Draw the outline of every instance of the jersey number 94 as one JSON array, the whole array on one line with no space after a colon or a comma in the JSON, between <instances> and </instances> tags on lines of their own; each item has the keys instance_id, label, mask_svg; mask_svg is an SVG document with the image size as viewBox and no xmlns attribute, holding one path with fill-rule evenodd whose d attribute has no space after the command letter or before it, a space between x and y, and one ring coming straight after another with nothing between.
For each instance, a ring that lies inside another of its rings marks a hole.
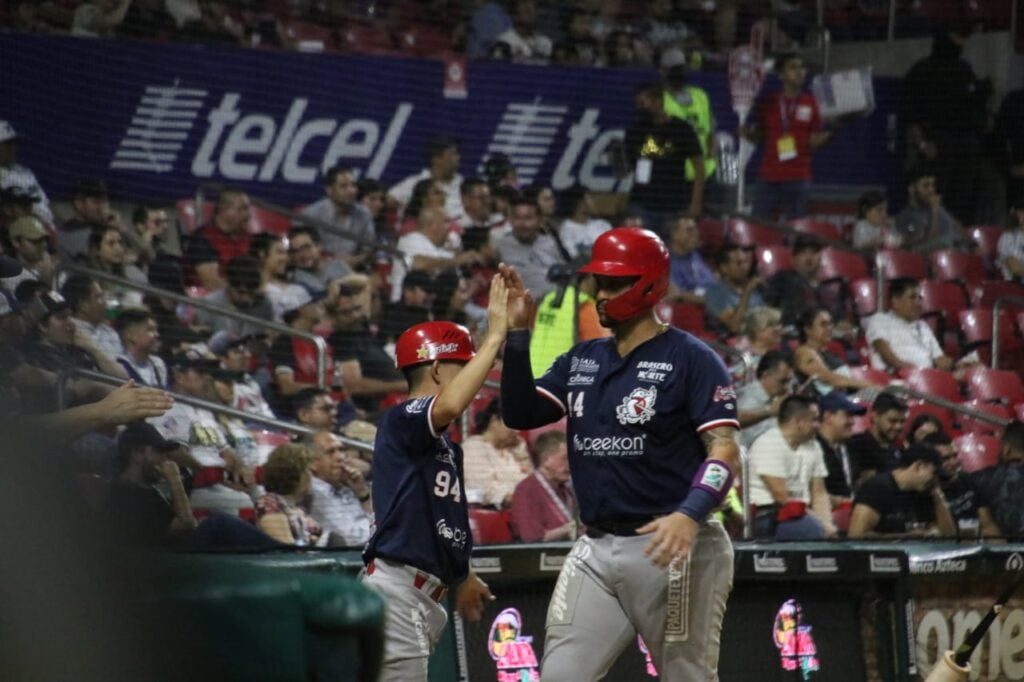
<instances>
[{"instance_id":1,"label":"jersey number 94","mask_svg":"<svg viewBox=\"0 0 1024 682\"><path fill-rule=\"evenodd\" d=\"M437 471L434 490L435 495L442 498L450 495L457 502L461 502L461 492L460 483L457 477L453 477L449 471L445 470Z\"/></svg>"}]
</instances>

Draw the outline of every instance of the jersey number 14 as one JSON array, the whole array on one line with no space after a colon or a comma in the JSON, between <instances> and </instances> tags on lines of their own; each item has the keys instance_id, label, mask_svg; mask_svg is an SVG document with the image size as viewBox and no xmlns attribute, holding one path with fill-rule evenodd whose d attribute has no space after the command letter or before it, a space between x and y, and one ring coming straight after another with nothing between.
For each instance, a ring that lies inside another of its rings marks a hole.
<instances>
[{"instance_id":1,"label":"jersey number 14","mask_svg":"<svg viewBox=\"0 0 1024 682\"><path fill-rule=\"evenodd\" d=\"M437 497L442 497L452 496L456 502L461 502L461 491L459 479L446 470L441 470L436 474L434 492Z\"/></svg>"},{"instance_id":2,"label":"jersey number 14","mask_svg":"<svg viewBox=\"0 0 1024 682\"><path fill-rule=\"evenodd\" d=\"M581 391L576 393L572 392L568 392L568 410L570 415L578 418L583 417L584 408L583 410L584 393Z\"/></svg>"}]
</instances>

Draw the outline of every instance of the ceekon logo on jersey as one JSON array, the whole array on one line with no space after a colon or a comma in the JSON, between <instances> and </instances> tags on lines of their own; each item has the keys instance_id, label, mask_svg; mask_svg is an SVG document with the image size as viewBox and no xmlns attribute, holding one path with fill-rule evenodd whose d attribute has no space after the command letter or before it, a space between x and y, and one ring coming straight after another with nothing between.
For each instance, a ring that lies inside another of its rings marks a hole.
<instances>
[{"instance_id":1,"label":"ceekon logo on jersey","mask_svg":"<svg viewBox=\"0 0 1024 682\"><path fill-rule=\"evenodd\" d=\"M247 100L239 92L225 92L218 95L203 89L183 87L178 82L168 85L149 85L145 87L109 167L115 170L169 173L181 168L181 152L194 137L197 144L188 168L195 178L223 178L227 180L308 184L318 182L322 170L343 161L365 166L364 177L380 178L393 154L414 108L410 102L398 102L387 120L360 118L339 119L307 116L311 101L306 97L293 98L284 117L275 117L259 111L259 102ZM324 150L311 158L311 149Z\"/></svg>"}]
</instances>

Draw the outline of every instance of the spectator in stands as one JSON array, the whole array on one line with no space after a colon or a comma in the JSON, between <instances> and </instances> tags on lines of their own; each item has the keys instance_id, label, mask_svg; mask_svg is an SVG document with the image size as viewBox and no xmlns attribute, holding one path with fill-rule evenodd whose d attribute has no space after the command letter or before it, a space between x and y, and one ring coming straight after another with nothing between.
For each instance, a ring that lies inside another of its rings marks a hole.
<instances>
[{"instance_id":1,"label":"spectator in stands","mask_svg":"<svg viewBox=\"0 0 1024 682\"><path fill-rule=\"evenodd\" d=\"M336 165L326 172L324 179L325 197L302 209L301 214L333 227L355 238L350 239L318 225L311 226L320 234L318 242L328 254L340 259L353 268L362 268L373 254L372 244L377 240L373 214L357 199L359 192L353 172L350 168L340 165Z\"/></svg>"},{"instance_id":2,"label":"spectator in stands","mask_svg":"<svg viewBox=\"0 0 1024 682\"><path fill-rule=\"evenodd\" d=\"M219 360L221 369L238 374L237 378L234 382L233 399L230 406L240 410L271 418L276 417L264 396L260 385L249 372L253 355L250 347L262 345L266 349L266 334L238 337L227 331L215 333L208 342L207 347Z\"/></svg>"},{"instance_id":3,"label":"spectator in stands","mask_svg":"<svg viewBox=\"0 0 1024 682\"><path fill-rule=\"evenodd\" d=\"M489 155L484 163L483 172L484 178L492 191L492 195L496 194L499 189L519 191L520 184L517 169L508 155L502 152L496 152Z\"/></svg>"},{"instance_id":4,"label":"spectator in stands","mask_svg":"<svg viewBox=\"0 0 1024 682\"><path fill-rule=\"evenodd\" d=\"M140 284L149 284L146 275L138 266L128 262L121 228L113 226L106 226L95 229L89 234L88 247L85 258L85 264L94 269ZM141 305L143 296L140 292L129 287L113 283L100 283L108 297L112 298L120 305L136 306Z\"/></svg>"},{"instance_id":5,"label":"spectator in stands","mask_svg":"<svg viewBox=\"0 0 1024 682\"><path fill-rule=\"evenodd\" d=\"M491 230L507 230L508 226L503 216L493 213L490 187L484 179L477 177L470 177L465 179L460 187L460 193L464 211L458 222L461 232L462 247L490 255L494 252L490 244L495 234Z\"/></svg>"},{"instance_id":6,"label":"spectator in stands","mask_svg":"<svg viewBox=\"0 0 1024 682\"><path fill-rule=\"evenodd\" d=\"M822 246L818 239L800 234L795 240L792 248L793 260L793 269L779 271L767 279L762 288L763 297L767 304L781 309L783 325L794 325L806 309L820 306L818 271L820 267ZM841 315L842 310L841 305L832 311L834 317Z\"/></svg>"},{"instance_id":7,"label":"spectator in stands","mask_svg":"<svg viewBox=\"0 0 1024 682\"><path fill-rule=\"evenodd\" d=\"M591 29L592 14L584 8L578 7L569 9L565 14L563 25L563 40L556 44L553 51L555 63L570 65L589 66L597 66L601 56L601 51L599 42L594 36Z\"/></svg>"},{"instance_id":8,"label":"spectator in stands","mask_svg":"<svg viewBox=\"0 0 1024 682\"><path fill-rule=\"evenodd\" d=\"M1024 422L1017 420L1011 422L1005 427L1000 440L1001 446L998 465L987 467L970 475L971 484L979 491L979 503L990 510L993 522L999 529L998 535L1013 539L1018 539L1024 536Z\"/></svg>"},{"instance_id":9,"label":"spectator in stands","mask_svg":"<svg viewBox=\"0 0 1024 682\"><path fill-rule=\"evenodd\" d=\"M777 417L782 403L791 393L793 374L791 361L782 351L772 350L763 355L756 367L756 380L746 384L739 389L737 397L738 416L741 428L740 436L741 444L749 449L759 436L778 425Z\"/></svg>"},{"instance_id":10,"label":"spectator in stands","mask_svg":"<svg viewBox=\"0 0 1024 682\"><path fill-rule=\"evenodd\" d=\"M205 296L203 300L212 304L267 321L273 321L274 313L270 302L261 290L261 270L259 262L251 256L245 255L233 258L225 267L226 286ZM196 323L212 332L227 331L239 336L263 332L265 328L211 312L197 307L195 317Z\"/></svg>"},{"instance_id":11,"label":"spectator in stands","mask_svg":"<svg viewBox=\"0 0 1024 682\"><path fill-rule=\"evenodd\" d=\"M634 92L634 103L640 120L627 129L624 144L626 158L633 171L633 185L629 200L629 212L642 218L644 227L658 233L664 240L670 227L669 222L682 214L695 218L701 216L705 181L702 147L692 127L680 119L669 116L664 107L664 90L660 83L651 82L640 85ZM691 162L694 172L692 180L687 180L687 162Z\"/></svg>"},{"instance_id":12,"label":"spectator in stands","mask_svg":"<svg viewBox=\"0 0 1024 682\"><path fill-rule=\"evenodd\" d=\"M397 247L402 255L395 258L391 274L392 282L391 301L397 301L401 293L401 285L406 273L411 270L420 270L435 275L442 271L458 267L481 263L484 259L478 251L463 251L457 254L445 246L449 231L449 224L440 209L426 208L420 212L417 222L418 229L403 236L399 239Z\"/></svg>"},{"instance_id":13,"label":"spectator in stands","mask_svg":"<svg viewBox=\"0 0 1024 682\"><path fill-rule=\"evenodd\" d=\"M942 422L936 417L930 414L921 414L916 417L907 430L906 444L908 447L917 444L924 443L930 436L943 433L944 429Z\"/></svg>"},{"instance_id":14,"label":"spectator in stands","mask_svg":"<svg viewBox=\"0 0 1024 682\"><path fill-rule=\"evenodd\" d=\"M343 288L330 312L334 330L328 340L341 375L342 384L357 406L368 413L376 413L378 401L390 393L405 393L407 386L404 376L395 367L394 359L383 349L371 332L369 326L369 313L367 302L362 294L366 285L358 289Z\"/></svg>"},{"instance_id":15,"label":"spectator in stands","mask_svg":"<svg viewBox=\"0 0 1024 682\"><path fill-rule=\"evenodd\" d=\"M133 0L91 0L79 5L75 11L71 31L72 35L83 37L113 37L124 20Z\"/></svg>"},{"instance_id":16,"label":"spectator in stands","mask_svg":"<svg viewBox=\"0 0 1024 682\"><path fill-rule=\"evenodd\" d=\"M552 55L553 44L551 39L538 31L537 3L533 0L511 0L510 5L511 26L495 37L490 53L492 58L510 59L515 62L536 63L546 63Z\"/></svg>"},{"instance_id":17,"label":"spectator in stands","mask_svg":"<svg viewBox=\"0 0 1024 682\"><path fill-rule=\"evenodd\" d=\"M354 457L333 433L320 430L311 437L310 446L313 456L310 467L313 476L310 487L310 515L341 544L348 547L362 547L370 537L370 531L373 521L371 491L360 470L352 467L350 462Z\"/></svg>"},{"instance_id":18,"label":"spectator in stands","mask_svg":"<svg viewBox=\"0 0 1024 682\"><path fill-rule=\"evenodd\" d=\"M806 215L806 204L813 175L812 154L832 136L832 131L824 130L815 98L804 90L807 70L801 57L793 52L777 56L774 66L782 84L782 89L761 96L755 105L753 126L744 131L745 135L762 146L763 150L754 201L753 214L758 217L768 219L800 217Z\"/></svg>"},{"instance_id":19,"label":"spectator in stands","mask_svg":"<svg viewBox=\"0 0 1024 682\"><path fill-rule=\"evenodd\" d=\"M908 408L905 402L889 393L882 392L874 400L871 407L872 420L868 430L853 436L847 441L847 449L850 457L851 475L855 490L862 482L878 473L890 471L898 466L903 455L898 442L907 418Z\"/></svg>"},{"instance_id":20,"label":"spectator in stands","mask_svg":"<svg viewBox=\"0 0 1024 682\"><path fill-rule=\"evenodd\" d=\"M1011 201L1024 197L1024 88L1019 88L1006 93L996 117L993 137L1001 154L999 159L1006 170L1006 188L1007 198ZM4 176L0 167L0 179Z\"/></svg>"},{"instance_id":21,"label":"spectator in stands","mask_svg":"<svg viewBox=\"0 0 1024 682\"><path fill-rule=\"evenodd\" d=\"M225 189L219 194L212 222L199 228L189 236L183 260L189 266L194 283L212 292L225 287L226 267L232 259L248 254L251 236L249 230L251 215L251 207L248 195L241 190Z\"/></svg>"},{"instance_id":22,"label":"spectator in stands","mask_svg":"<svg viewBox=\"0 0 1024 682\"><path fill-rule=\"evenodd\" d=\"M984 504L980 493L971 479L964 475L957 451L952 440L946 433L941 431L927 435L920 443L932 448L938 452L941 458L941 464L937 474L941 489L960 536L969 538L974 537L994 537L1000 534L999 528L995 523L990 509Z\"/></svg>"},{"instance_id":23,"label":"spectator in stands","mask_svg":"<svg viewBox=\"0 0 1024 682\"><path fill-rule=\"evenodd\" d=\"M328 537L316 520L301 507L302 500L309 495L311 483L310 467L312 456L306 446L295 444L284 444L274 449L264 466L264 483L267 493L256 502L257 526L275 540L289 545L306 546L325 546Z\"/></svg>"},{"instance_id":24,"label":"spectator in stands","mask_svg":"<svg viewBox=\"0 0 1024 682\"><path fill-rule=\"evenodd\" d=\"M796 321L800 344L793 354L798 381L802 383L812 382L815 392L824 395L834 390L857 390L875 387L872 383L853 378L846 360L828 349L833 340L834 325L831 313L823 308L812 307L804 310Z\"/></svg>"},{"instance_id":25,"label":"spectator in stands","mask_svg":"<svg viewBox=\"0 0 1024 682\"><path fill-rule=\"evenodd\" d=\"M935 449L926 445L917 445L903 453L896 468L876 474L862 483L856 490L848 534L849 539L860 539L880 536L891 537L926 537L930 536L953 537L957 536L957 528L938 482L937 475L942 466L941 457Z\"/></svg>"},{"instance_id":26,"label":"spectator in stands","mask_svg":"<svg viewBox=\"0 0 1024 682\"><path fill-rule=\"evenodd\" d=\"M695 220L684 216L676 219L673 223L669 236L670 265L671 269L670 296L680 302L704 306L706 290L716 281L715 275L705 261L700 252L700 234Z\"/></svg>"},{"instance_id":27,"label":"spectator in stands","mask_svg":"<svg viewBox=\"0 0 1024 682\"><path fill-rule=\"evenodd\" d=\"M852 437L853 417L866 414L867 409L850 401L842 392L833 391L820 399L821 422L816 439L822 451L827 473L825 484L826 491L830 497L832 508L852 508L852 501L854 485L852 462L846 442Z\"/></svg>"},{"instance_id":28,"label":"spectator in stands","mask_svg":"<svg viewBox=\"0 0 1024 682\"><path fill-rule=\"evenodd\" d=\"M766 305L759 289L762 280L751 272L752 259L750 253L738 245L726 244L720 249L717 259L718 279L709 286L705 294L705 302L708 312L731 334L739 333L748 311L762 307Z\"/></svg>"},{"instance_id":29,"label":"spectator in stands","mask_svg":"<svg viewBox=\"0 0 1024 682\"><path fill-rule=\"evenodd\" d=\"M565 432L561 431L548 431L538 436L534 446L537 456L537 468L516 485L511 502L511 524L515 537L524 542L549 542L576 539L577 531L578 504L571 484Z\"/></svg>"},{"instance_id":30,"label":"spectator in stands","mask_svg":"<svg viewBox=\"0 0 1024 682\"><path fill-rule=\"evenodd\" d=\"M72 313L72 317L77 331L87 335L92 342L110 358L117 358L125 352L119 334L107 320L107 304L105 295L99 283L87 275L79 274L71 274L64 283L60 291Z\"/></svg>"},{"instance_id":31,"label":"spectator in stands","mask_svg":"<svg viewBox=\"0 0 1024 682\"><path fill-rule=\"evenodd\" d=\"M554 237L548 234L541 234L540 211L538 205L522 197L511 202L510 213L511 232L497 239L495 245L498 258L501 262L515 267L522 277L525 286L535 300L540 300L555 287L548 279L548 273L552 265L564 262Z\"/></svg>"},{"instance_id":32,"label":"spectator in stands","mask_svg":"<svg viewBox=\"0 0 1024 682\"><path fill-rule=\"evenodd\" d=\"M1024 280L1024 191L1018 196L1013 198L1010 203L1010 225L1000 236L997 247L997 264L1005 279L1009 280L1020 281Z\"/></svg>"},{"instance_id":33,"label":"spectator in stands","mask_svg":"<svg viewBox=\"0 0 1024 682\"><path fill-rule=\"evenodd\" d=\"M24 348L25 359L29 365L56 373L71 369L83 369L101 372L117 378L128 379L127 375L121 366L98 347L85 332L76 329L67 302L58 293L44 290L28 299L19 296L19 301L26 310L28 317L34 325L34 341Z\"/></svg>"},{"instance_id":34,"label":"spectator in stands","mask_svg":"<svg viewBox=\"0 0 1024 682\"><path fill-rule=\"evenodd\" d=\"M6 187L0 184L0 228L5 226L24 216L35 216L33 209L36 196L19 187Z\"/></svg>"},{"instance_id":35,"label":"spectator in stands","mask_svg":"<svg viewBox=\"0 0 1024 682\"><path fill-rule=\"evenodd\" d=\"M395 342L402 332L414 325L430 320L433 297L433 279L428 273L421 270L412 270L401 280L401 297L398 301L385 303L381 310L378 337L385 344Z\"/></svg>"},{"instance_id":36,"label":"spectator in stands","mask_svg":"<svg viewBox=\"0 0 1024 682\"><path fill-rule=\"evenodd\" d=\"M612 227L608 221L594 217L594 208L592 196L586 188L577 185L563 192L561 198L567 217L562 221L557 233L561 242L571 257L588 256L597 237Z\"/></svg>"},{"instance_id":37,"label":"spectator in stands","mask_svg":"<svg viewBox=\"0 0 1024 682\"><path fill-rule=\"evenodd\" d=\"M604 49L607 66L612 67L632 67L640 65L644 62L638 48L644 47L642 41L635 33L629 30L621 29L609 32L605 40Z\"/></svg>"},{"instance_id":38,"label":"spectator in stands","mask_svg":"<svg viewBox=\"0 0 1024 682\"><path fill-rule=\"evenodd\" d=\"M302 389L317 387L320 383L317 348L311 340L282 334L274 342L269 353L274 375L274 385L278 395L285 404ZM325 314L322 302L322 296L318 296L285 311L283 317L285 324L299 332L311 333L324 320ZM332 398L340 403L345 397L345 391L340 385L331 349L328 344L325 349L324 368L326 385L331 388Z\"/></svg>"},{"instance_id":39,"label":"spectator in stands","mask_svg":"<svg viewBox=\"0 0 1024 682\"><path fill-rule=\"evenodd\" d=\"M941 191L948 196L951 213L960 221L973 221L976 209L982 133L988 121L987 99L991 94L991 85L980 83L968 62L961 57L965 37L944 29L935 34L931 54L915 63L906 74L899 117L908 149L904 162L911 165L924 161L933 164Z\"/></svg>"},{"instance_id":40,"label":"spectator in stands","mask_svg":"<svg viewBox=\"0 0 1024 682\"><path fill-rule=\"evenodd\" d=\"M31 170L18 162L18 146L21 138L7 120L0 120L0 187L6 189L17 188L21 190L24 196L32 197L34 214L46 225L52 226L55 224L48 197Z\"/></svg>"},{"instance_id":41,"label":"spectator in stands","mask_svg":"<svg viewBox=\"0 0 1024 682\"><path fill-rule=\"evenodd\" d=\"M853 229L852 238L853 248L869 251L885 248L899 248L901 239L892 231L888 214L888 204L884 193L872 190L863 194L858 200L857 219Z\"/></svg>"},{"instance_id":42,"label":"spectator in stands","mask_svg":"<svg viewBox=\"0 0 1024 682\"><path fill-rule=\"evenodd\" d=\"M935 173L927 167L919 167L911 170L908 176L908 191L907 204L895 217L893 231L898 238L902 248L918 251L929 251L952 248L964 241L961 235L961 226L951 214L944 208L941 195L936 191Z\"/></svg>"},{"instance_id":43,"label":"spectator in stands","mask_svg":"<svg viewBox=\"0 0 1024 682\"><path fill-rule=\"evenodd\" d=\"M834 536L836 531L831 518L831 508L824 482L828 474L822 451L815 438L819 422L819 410L816 399L793 395L785 399L779 408L778 424L755 441L749 452L749 464L752 473L750 499L757 509L754 524L755 536L760 539L789 540L811 540Z\"/></svg>"},{"instance_id":44,"label":"spectator in stands","mask_svg":"<svg viewBox=\"0 0 1024 682\"><path fill-rule=\"evenodd\" d=\"M48 235L42 222L36 216L24 216L12 222L8 227L8 237L14 249L14 255L23 268L23 272L17 281L28 279L39 281L51 286L54 280L55 264L48 250ZM14 282L5 284L13 290Z\"/></svg>"},{"instance_id":45,"label":"spectator in stands","mask_svg":"<svg viewBox=\"0 0 1024 682\"><path fill-rule=\"evenodd\" d=\"M166 253L167 245L167 237L170 220L165 209L159 206L151 204L137 207L132 213L131 228L126 234L131 235L129 241L135 254L137 265L144 266L150 264L156 259L158 254Z\"/></svg>"},{"instance_id":46,"label":"spectator in stands","mask_svg":"<svg viewBox=\"0 0 1024 682\"><path fill-rule=\"evenodd\" d=\"M305 287L287 282L288 250L287 241L278 234L264 232L253 236L250 245L250 255L260 262L261 289L271 305L274 321L280 321L285 310L294 309L305 304L311 297L310 291Z\"/></svg>"},{"instance_id":47,"label":"spectator in stands","mask_svg":"<svg viewBox=\"0 0 1024 682\"><path fill-rule=\"evenodd\" d=\"M458 223L447 218L445 211L446 194L440 184L431 178L418 181L414 186L409 200L403 207L401 219L398 228L398 235L404 235L417 229L417 222L419 214L425 209L432 209L444 215L448 230L444 243L445 247L453 251L458 251L460 246L459 237L456 228Z\"/></svg>"},{"instance_id":48,"label":"spectator in stands","mask_svg":"<svg viewBox=\"0 0 1024 682\"><path fill-rule=\"evenodd\" d=\"M132 0L126 15L117 32L120 37L142 40L144 39L165 42L171 42L177 35L177 26L169 13L165 10L164 3L160 0Z\"/></svg>"},{"instance_id":49,"label":"spectator in stands","mask_svg":"<svg viewBox=\"0 0 1024 682\"><path fill-rule=\"evenodd\" d=\"M498 37L512 26L512 20L509 14L504 1L498 0L493 0L480 3L471 17L466 49L469 59L479 59L487 57L493 44Z\"/></svg>"},{"instance_id":50,"label":"spectator in stands","mask_svg":"<svg viewBox=\"0 0 1024 682\"><path fill-rule=\"evenodd\" d=\"M253 472L247 469L230 446L224 429L213 412L178 401L164 415L149 420L166 438L184 443L189 447L190 454L200 467L193 472L190 500L193 508L223 511L230 515L237 515L239 510L252 508L252 500L247 491L255 484ZM216 401L211 381L211 372L216 369L216 361L181 354L172 361L174 390L181 394L209 401Z\"/></svg>"},{"instance_id":51,"label":"spectator in stands","mask_svg":"<svg viewBox=\"0 0 1024 682\"><path fill-rule=\"evenodd\" d=\"M537 205L539 212L542 234L548 234L554 237L558 235L558 229L559 225L556 214L559 208L553 189L548 185L541 183L534 183L522 189L521 194L523 198Z\"/></svg>"},{"instance_id":52,"label":"spectator in stands","mask_svg":"<svg viewBox=\"0 0 1024 682\"><path fill-rule=\"evenodd\" d=\"M890 311L877 313L870 318L866 326L866 338L872 349L871 363L876 369L896 371L906 368L927 368L934 367L949 371L954 370L954 361L946 355L928 324L922 318L922 298L919 284L915 279L902 277L891 280L889 286Z\"/></svg>"},{"instance_id":53,"label":"spectator in stands","mask_svg":"<svg viewBox=\"0 0 1024 682\"><path fill-rule=\"evenodd\" d=\"M501 509L511 505L513 493L518 483L533 470L527 445L518 432L506 426L502 420L500 398L494 398L475 415L474 434L463 441L464 459L464 488L468 502Z\"/></svg>"},{"instance_id":54,"label":"spectator in stands","mask_svg":"<svg viewBox=\"0 0 1024 682\"><path fill-rule=\"evenodd\" d=\"M134 422L126 426L118 438L118 474L111 486L107 503L110 527L118 541L130 545L161 545L170 544L197 527L178 465L169 455L180 448L181 444L164 438L150 423Z\"/></svg>"},{"instance_id":55,"label":"spectator in stands","mask_svg":"<svg viewBox=\"0 0 1024 682\"><path fill-rule=\"evenodd\" d=\"M677 18L674 0L652 0L648 7L648 18L643 25L643 39L656 50L664 50L671 47L682 47L693 34L689 27Z\"/></svg>"},{"instance_id":56,"label":"spectator in stands","mask_svg":"<svg viewBox=\"0 0 1024 682\"><path fill-rule=\"evenodd\" d=\"M226 414L218 413L216 417L237 460L237 466L254 473L262 463L260 447L253 432L248 427L242 418ZM229 371L215 366L211 371L211 394L214 401L226 407L233 407L236 401L235 387L242 378L242 373ZM249 491L254 498L260 493L257 485Z\"/></svg>"},{"instance_id":57,"label":"spectator in stands","mask_svg":"<svg viewBox=\"0 0 1024 682\"><path fill-rule=\"evenodd\" d=\"M408 177L392 187L388 192L387 198L394 207L401 208L410 201L415 184L422 180L432 179L438 182L446 197L444 210L446 219L456 220L462 215L463 209L461 203L460 190L463 178L458 172L460 159L457 141L447 136L438 136L429 141L425 149L426 168L419 173Z\"/></svg>"},{"instance_id":58,"label":"spectator in stands","mask_svg":"<svg viewBox=\"0 0 1024 682\"><path fill-rule=\"evenodd\" d=\"M394 232L391 226L387 221L384 209L386 202L386 197L384 189L380 182L367 178L361 178L357 184L357 201L370 215L378 240L386 239L393 242Z\"/></svg>"},{"instance_id":59,"label":"spectator in stands","mask_svg":"<svg viewBox=\"0 0 1024 682\"><path fill-rule=\"evenodd\" d=\"M312 292L325 292L331 282L341 279L352 273L352 269L340 258L325 258L322 252L319 232L312 227L300 226L289 231L288 238L290 261L293 267L290 280Z\"/></svg>"},{"instance_id":60,"label":"spectator in stands","mask_svg":"<svg viewBox=\"0 0 1024 682\"><path fill-rule=\"evenodd\" d=\"M534 319L534 326L530 339L530 351L531 367L534 377L540 377L560 354L566 352L577 342L611 336L611 331L601 325L595 299L596 285L593 275L580 276L570 264L552 266L548 277L557 286L538 302Z\"/></svg>"},{"instance_id":61,"label":"spectator in stands","mask_svg":"<svg viewBox=\"0 0 1024 682\"><path fill-rule=\"evenodd\" d=\"M769 352L782 349L783 327L781 321L781 312L776 308L765 306L749 311L743 321L742 336L735 345L736 349L749 354L749 361L751 369L755 369L763 356Z\"/></svg>"},{"instance_id":62,"label":"spectator in stands","mask_svg":"<svg viewBox=\"0 0 1024 682\"><path fill-rule=\"evenodd\" d=\"M163 359L157 354L161 347L161 341L156 321L151 313L144 309L126 309L121 311L116 321L117 329L124 347L124 352L116 358L129 376L138 384L158 388L167 388L169 384L169 374Z\"/></svg>"},{"instance_id":63,"label":"spectator in stands","mask_svg":"<svg viewBox=\"0 0 1024 682\"><path fill-rule=\"evenodd\" d=\"M72 199L73 217L62 224L57 233L58 246L61 251L71 256L79 256L85 254L89 248L90 232L112 226L120 230L122 226L120 215L111 209L108 192L105 182L100 179L82 179L76 183Z\"/></svg>"}]
</instances>

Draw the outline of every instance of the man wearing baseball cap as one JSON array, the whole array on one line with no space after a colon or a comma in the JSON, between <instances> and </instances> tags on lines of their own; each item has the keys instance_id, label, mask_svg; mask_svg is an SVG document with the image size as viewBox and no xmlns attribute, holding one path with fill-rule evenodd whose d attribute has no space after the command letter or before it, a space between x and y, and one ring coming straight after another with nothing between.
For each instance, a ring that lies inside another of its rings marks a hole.
<instances>
[{"instance_id":1,"label":"man wearing baseball cap","mask_svg":"<svg viewBox=\"0 0 1024 682\"><path fill-rule=\"evenodd\" d=\"M23 194L35 197L33 208L35 215L47 225L54 225L54 219L47 196L32 171L17 161L19 136L9 121L0 119L0 189L19 188Z\"/></svg>"},{"instance_id":2,"label":"man wearing baseball cap","mask_svg":"<svg viewBox=\"0 0 1024 682\"><path fill-rule=\"evenodd\" d=\"M23 268L23 272L14 283L4 283L13 291L17 284L27 279L39 280L52 286L54 276L55 264L49 253L48 246L49 235L43 223L35 216L24 216L13 221L8 227L8 237L14 249L14 255Z\"/></svg>"},{"instance_id":3,"label":"man wearing baseball cap","mask_svg":"<svg viewBox=\"0 0 1024 682\"><path fill-rule=\"evenodd\" d=\"M852 508L852 493L854 485L851 461L845 445L847 439L851 437L853 428L853 416L863 416L866 412L866 408L851 401L840 391L833 390L822 398L819 402L821 421L817 436L817 441L822 451L828 474L825 479L825 487L834 509L840 506L848 506Z\"/></svg>"},{"instance_id":4,"label":"man wearing baseball cap","mask_svg":"<svg viewBox=\"0 0 1024 682\"><path fill-rule=\"evenodd\" d=\"M271 418L276 418L259 385L249 372L253 355L253 347L257 348L259 356L264 356L267 347L265 334L254 334L239 336L229 331L222 331L213 335L206 345L219 360L221 369L236 373L238 378L234 383L234 397L232 407L245 411Z\"/></svg>"}]
</instances>

